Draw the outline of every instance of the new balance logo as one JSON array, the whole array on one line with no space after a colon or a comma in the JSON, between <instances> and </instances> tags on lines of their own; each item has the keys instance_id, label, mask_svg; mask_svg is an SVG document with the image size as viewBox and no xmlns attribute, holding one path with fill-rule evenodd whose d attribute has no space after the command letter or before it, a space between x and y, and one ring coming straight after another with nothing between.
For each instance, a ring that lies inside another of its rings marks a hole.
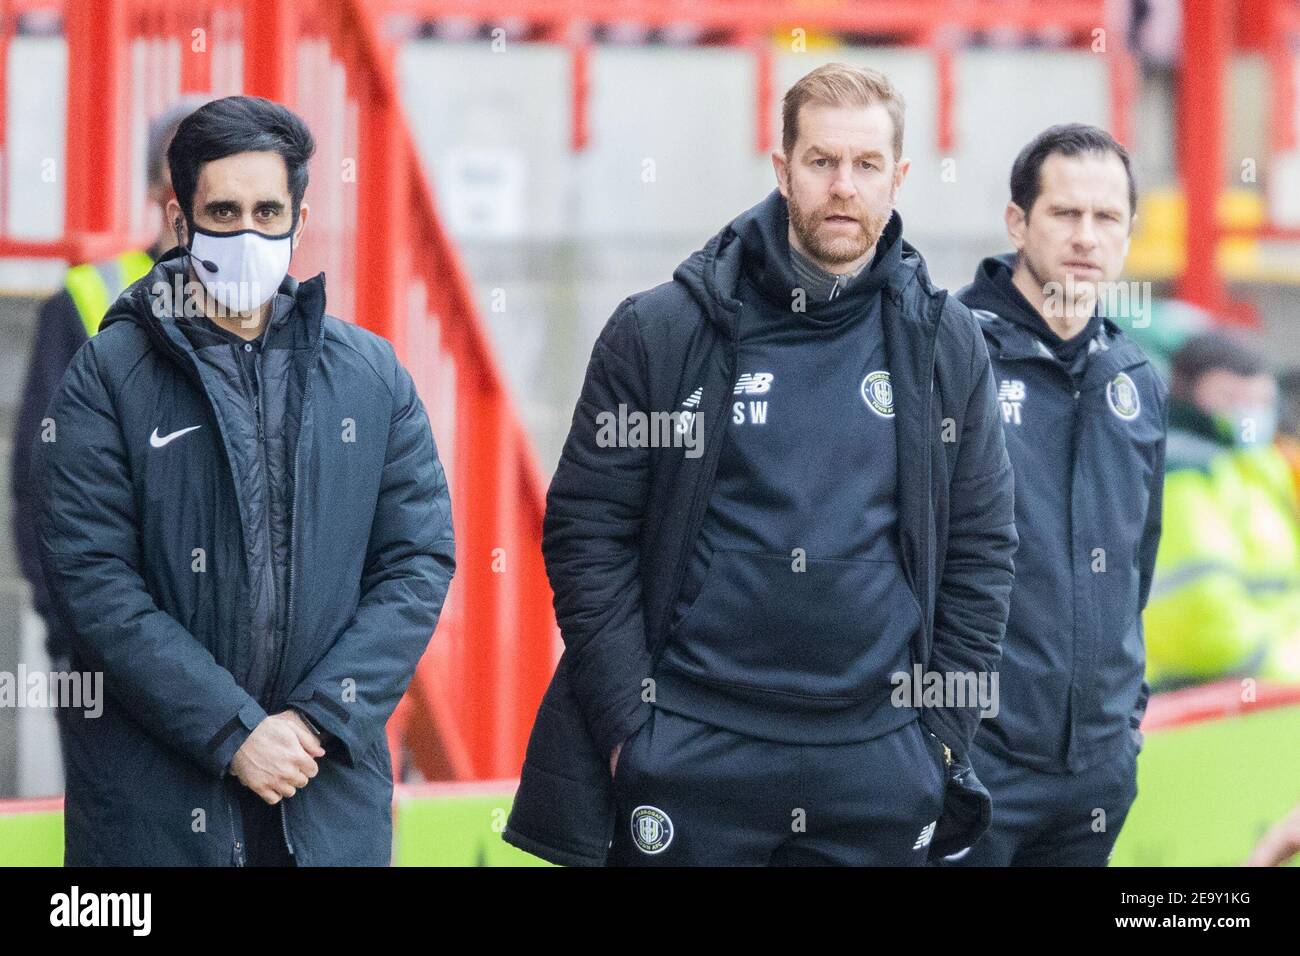
<instances>
[{"instance_id":1,"label":"new balance logo","mask_svg":"<svg viewBox=\"0 0 1300 956\"><path fill-rule=\"evenodd\" d=\"M695 415L702 399L702 386L696 388L681 404L682 408L687 410L680 413L676 427L679 434L687 434L693 425Z\"/></svg>"},{"instance_id":2,"label":"new balance logo","mask_svg":"<svg viewBox=\"0 0 1300 956\"><path fill-rule=\"evenodd\" d=\"M767 419L768 404L767 400L735 401L732 407L732 422L739 425L747 422L759 425L765 424ZM765 372L742 373L734 386L733 395L765 395L770 392L774 377L773 373Z\"/></svg>"},{"instance_id":3,"label":"new balance logo","mask_svg":"<svg viewBox=\"0 0 1300 956\"><path fill-rule=\"evenodd\" d=\"M922 849L929 845L934 834L938 821L934 821L922 828L918 837L912 848L914 851Z\"/></svg>"},{"instance_id":4,"label":"new balance logo","mask_svg":"<svg viewBox=\"0 0 1300 956\"><path fill-rule=\"evenodd\" d=\"M758 373L742 373L733 390L733 395L755 395L767 393L770 389L774 377L773 373L760 372Z\"/></svg>"},{"instance_id":5,"label":"new balance logo","mask_svg":"<svg viewBox=\"0 0 1300 956\"><path fill-rule=\"evenodd\" d=\"M1000 383L998 391L998 399L1001 406L1004 424L1021 424L1021 408L1026 396L1026 389L1023 381L1019 380L1004 379Z\"/></svg>"}]
</instances>

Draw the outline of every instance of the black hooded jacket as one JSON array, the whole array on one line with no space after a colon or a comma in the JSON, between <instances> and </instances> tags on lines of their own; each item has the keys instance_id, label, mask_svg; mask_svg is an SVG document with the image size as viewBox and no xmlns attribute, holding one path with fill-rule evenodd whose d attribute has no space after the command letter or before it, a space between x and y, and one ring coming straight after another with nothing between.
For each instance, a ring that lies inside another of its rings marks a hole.
<instances>
[{"instance_id":1,"label":"black hooded jacket","mask_svg":"<svg viewBox=\"0 0 1300 956\"><path fill-rule=\"evenodd\" d=\"M548 493L543 548L565 650L537 715L504 839L555 863L600 865L606 860L614 819L609 762L611 750L647 720L652 706L644 695L665 640L716 478L735 384L742 304L736 296L745 257L742 237L758 218L771 230L785 230L786 202L776 191L729 224L679 266L671 281L622 301L595 346L570 433ZM1007 611L1015 546L1011 471L1004 447L988 356L977 324L965 308L932 286L919 253L900 238L897 262L883 288L881 312L896 418L898 531L903 573L922 613L914 649L917 661L933 671L980 674L995 668ZM979 720L977 706L925 708L921 723L956 752L943 814L931 846L932 855L966 847L988 826L988 796L964 758ZM690 425L701 429L698 455L683 447L611 446L600 438L599 415L629 411L691 413Z\"/></svg>"},{"instance_id":2,"label":"black hooded jacket","mask_svg":"<svg viewBox=\"0 0 1300 956\"><path fill-rule=\"evenodd\" d=\"M918 718L912 706L897 706L896 676L913 674L912 645L921 624L920 607L903 574L897 531L895 414L889 402L890 382L881 317L882 292L902 261L901 220L892 219L879 240L874 263L850 281L812 297L793 268L784 221L754 216L740 235L746 263L738 290L740 302L738 364L717 472L663 655L655 672L656 706L748 736L797 744L850 743L883 735Z\"/></svg>"},{"instance_id":3,"label":"black hooded jacket","mask_svg":"<svg viewBox=\"0 0 1300 956\"><path fill-rule=\"evenodd\" d=\"M1149 596L1160 532L1168 390L1142 352L1112 321L1094 315L1079 335L1063 344L1011 282L1014 254L984 259L973 282L957 294L981 321L997 380L1007 449L1016 471L1016 520L1020 541L1001 667L999 714L980 723L979 745L1002 758L1050 773L1074 772L1104 760L1130 756L1141 741L1139 726L1148 700L1141 612Z\"/></svg>"},{"instance_id":4,"label":"black hooded jacket","mask_svg":"<svg viewBox=\"0 0 1300 956\"><path fill-rule=\"evenodd\" d=\"M296 708L324 732L326 752L311 783L278 804L286 847L300 865L388 865L392 846L392 765L384 729L436 627L455 566L449 492L423 404L391 344L369 331L325 313L324 274L301 283L286 275L262 343L260 401L254 410L230 345L197 345L170 297L185 263L177 247L117 299L96 335L78 350L48 411L58 438L35 444L33 476L43 493L37 522L41 562L54 608L70 636L72 668L102 673L104 697L100 715L69 708L66 739L65 858L66 865L245 865L245 829L230 763L245 739L269 714Z\"/></svg>"}]
</instances>

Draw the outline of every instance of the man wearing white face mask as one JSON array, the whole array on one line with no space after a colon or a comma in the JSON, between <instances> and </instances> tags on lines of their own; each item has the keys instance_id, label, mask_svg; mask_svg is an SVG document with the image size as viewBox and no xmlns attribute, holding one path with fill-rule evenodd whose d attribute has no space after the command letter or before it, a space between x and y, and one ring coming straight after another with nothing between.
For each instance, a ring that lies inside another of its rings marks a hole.
<instances>
[{"instance_id":1,"label":"man wearing white face mask","mask_svg":"<svg viewBox=\"0 0 1300 956\"><path fill-rule=\"evenodd\" d=\"M107 702L98 720L70 714L64 860L71 865L385 865L391 856L391 767L384 729L436 625L454 567L449 495L423 405L389 342L325 313L324 275L299 283L287 271L309 215L304 195L314 142L303 121L283 106L260 98L228 97L202 106L180 125L167 154L176 195L167 212L181 241L112 305L98 335L77 354L48 413L58 434L37 452L45 493L40 521L41 556L56 609L72 634L74 668L103 671Z\"/></svg>"},{"instance_id":2,"label":"man wearing white face mask","mask_svg":"<svg viewBox=\"0 0 1300 956\"><path fill-rule=\"evenodd\" d=\"M267 235L255 228L226 232L213 232L191 224L191 261L205 291L221 308L216 310L242 317L265 316L263 306L274 294L288 270L294 242L294 227L280 235ZM240 329L261 324L254 320L240 322ZM305 223L306 206L301 211Z\"/></svg>"}]
</instances>

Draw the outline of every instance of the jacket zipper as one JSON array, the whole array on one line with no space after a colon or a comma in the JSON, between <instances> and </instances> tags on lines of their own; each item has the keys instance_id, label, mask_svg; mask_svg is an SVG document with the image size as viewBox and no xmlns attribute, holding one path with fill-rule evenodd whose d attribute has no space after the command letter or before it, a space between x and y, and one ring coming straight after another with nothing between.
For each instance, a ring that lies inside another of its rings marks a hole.
<instances>
[{"instance_id":1,"label":"jacket zipper","mask_svg":"<svg viewBox=\"0 0 1300 956\"><path fill-rule=\"evenodd\" d=\"M1066 765L1070 770L1070 758L1075 753L1074 736L1077 725L1077 686L1075 678L1079 658L1078 635L1079 602L1076 590L1076 572L1075 499L1074 493L1078 458L1080 396L1083 376L1076 381L1073 375L1063 368L1069 378L1072 397L1071 438L1069 480L1069 536L1072 606L1072 644L1070 686L1071 690L1068 717L1070 736L1067 740Z\"/></svg>"},{"instance_id":2,"label":"jacket zipper","mask_svg":"<svg viewBox=\"0 0 1300 956\"><path fill-rule=\"evenodd\" d=\"M234 809L230 798L229 785L223 780L222 787L230 823L232 846L232 859L235 866L240 867L245 865L245 853L243 843L240 839L235 826Z\"/></svg>"},{"instance_id":3,"label":"jacket zipper","mask_svg":"<svg viewBox=\"0 0 1300 956\"><path fill-rule=\"evenodd\" d=\"M250 383L241 359L236 358L242 378L252 389L254 418L256 423L260 463L264 479L263 483L265 499L264 515L265 539L267 547L267 557L272 587L273 606L278 604L279 597L274 568L274 549L270 526L271 492L263 416L264 406L261 401L262 389L260 373L260 353L254 364L254 378ZM287 611L286 626L278 648L272 642L272 651L276 659L271 674L270 688L273 695L288 642ZM286 798L279 802L282 833L288 853L294 856L294 848L288 832ZM272 628L273 636L277 626L273 623ZM292 557L292 550L290 550L290 568ZM297 463L295 456L295 472Z\"/></svg>"},{"instance_id":4,"label":"jacket zipper","mask_svg":"<svg viewBox=\"0 0 1300 956\"><path fill-rule=\"evenodd\" d=\"M323 338L323 327L310 365L300 413L299 434L295 447L288 568L288 594L285 637L272 685L273 700L291 631L293 616L294 545L296 538L296 520L298 483L297 478L302 432L316 364L320 354ZM232 478L232 488L238 501L238 489L233 482L233 464L226 449L218 415L194 359L176 344L163 330L160 336L165 347L186 371L199 392L206 399L205 404ZM231 822L233 858L236 866L244 866L246 862L246 849L236 830L233 810L228 789L223 785L223 790ZM292 856L295 852L288 830L284 800L280 802L282 830L288 852ZM260 411L255 415L260 442L264 434ZM236 358L241 375L246 378L241 361Z\"/></svg>"},{"instance_id":5,"label":"jacket zipper","mask_svg":"<svg viewBox=\"0 0 1300 956\"><path fill-rule=\"evenodd\" d=\"M298 475L301 453L302 436L314 379L314 371L319 349L313 357L300 410L299 432L295 447L295 453L292 474L292 484L290 522L290 538L288 548L286 638L283 643L272 686L273 691L272 700L279 701L279 685L294 620L296 537L298 494L300 485Z\"/></svg>"},{"instance_id":6,"label":"jacket zipper","mask_svg":"<svg viewBox=\"0 0 1300 956\"><path fill-rule=\"evenodd\" d=\"M307 380L300 409L300 418L293 465L290 522L290 535L288 551L286 628L279 658L272 683L272 700L279 700L279 685L292 632L294 617L296 538L298 491L300 484L298 475L302 440L314 378L315 369L320 353L322 341L318 341L309 366ZM292 857L295 852L289 833L285 800L280 803L282 830L288 851ZM321 333L323 341L323 327Z\"/></svg>"},{"instance_id":7,"label":"jacket zipper","mask_svg":"<svg viewBox=\"0 0 1300 956\"><path fill-rule=\"evenodd\" d=\"M236 350L235 363L238 370L242 388L252 395L254 416L258 442L258 455L264 477L264 493L266 500L264 519L264 536L267 546L268 564L272 565L270 572L272 577L274 602L274 582L273 555L269 535L269 492L266 479L266 459L263 441L263 431L260 413L260 404L259 389L250 379L245 369L242 358L237 354L240 346L232 344L232 348ZM250 605L249 612L249 634L255 633L256 627L253 611ZM270 649L274 653L274 642Z\"/></svg>"},{"instance_id":8,"label":"jacket zipper","mask_svg":"<svg viewBox=\"0 0 1300 956\"><path fill-rule=\"evenodd\" d=\"M272 568L272 588L277 606L279 598L277 583L275 579L273 560L273 543L270 539L270 498L271 492L263 421L264 405L261 401L262 390L260 374L260 357L254 366L257 384L257 389L254 399L254 411L257 422L259 445L261 450L265 492L267 496L266 520L269 551ZM271 688L273 693L288 643L288 613L286 609L286 622L281 637L275 669L272 675ZM281 829L288 853L293 856L295 852L289 833L287 821L287 798L280 800ZM290 564L292 559L292 547L290 546Z\"/></svg>"},{"instance_id":9,"label":"jacket zipper","mask_svg":"<svg viewBox=\"0 0 1300 956\"><path fill-rule=\"evenodd\" d=\"M925 441L925 471L926 475L925 496L925 520L921 537L921 558L918 569L918 577L923 583L918 601L924 609L927 640L926 669L933 654L934 624L930 594L932 583L930 579L932 568L930 550L931 534L934 524L933 481L934 455L931 441ZM938 331L936 326L933 335L929 336L926 365L927 375L922 421L929 427L933 409L934 369ZM939 306L941 316L945 300ZM932 582L937 594L938 582Z\"/></svg>"},{"instance_id":10,"label":"jacket zipper","mask_svg":"<svg viewBox=\"0 0 1300 956\"><path fill-rule=\"evenodd\" d=\"M719 436L707 451L706 462L692 492L689 521L682 552L677 565L673 587L671 593L674 604L679 596L692 549L698 536L704 512L703 504L707 505L707 497L702 493L707 483L711 488L725 435L722 430L726 419L728 384L735 381L735 370L738 358L738 342L734 332L729 341L726 365L724 369L724 386L718 414L713 427ZM663 628L664 636L658 640L658 645L652 653L652 668L657 665L667 645L667 625ZM670 603L668 614L672 613Z\"/></svg>"},{"instance_id":11,"label":"jacket zipper","mask_svg":"<svg viewBox=\"0 0 1300 956\"><path fill-rule=\"evenodd\" d=\"M233 461L227 449L219 415L204 383L196 361L178 345L162 330L160 334L163 350L169 353L190 379L199 394L203 396L205 408L232 481L232 492L237 503L239 499L239 491L234 479ZM234 810L228 786L223 779L222 789L230 820L233 864L243 868L246 864L246 847L236 826Z\"/></svg>"},{"instance_id":12,"label":"jacket zipper","mask_svg":"<svg viewBox=\"0 0 1300 956\"><path fill-rule=\"evenodd\" d=\"M263 391L260 373L261 355L254 363L255 387L253 408L256 422L263 481L265 503L264 514L265 536L273 602L273 607L278 608L280 596L274 565L274 545L271 528L272 491L269 472L269 457L266 446L264 423L264 404L261 400ZM279 660L284 645L287 641L287 629L281 632L279 646L273 640L272 647L273 659ZM270 690L274 690L276 670L271 671ZM273 622L272 631L273 639L277 628Z\"/></svg>"},{"instance_id":13,"label":"jacket zipper","mask_svg":"<svg viewBox=\"0 0 1300 956\"><path fill-rule=\"evenodd\" d=\"M271 528L271 508L272 492L269 473L269 458L266 447L263 416L264 406L261 400L263 389L260 375L261 355L254 361L253 398L253 408L258 440L258 452L263 479L264 501L264 536L273 602L273 608L278 606L279 596L274 565L274 545ZM278 659L280 649L275 641L276 622L272 622L272 659ZM272 690L274 682L274 670L271 675Z\"/></svg>"},{"instance_id":14,"label":"jacket zipper","mask_svg":"<svg viewBox=\"0 0 1300 956\"><path fill-rule=\"evenodd\" d=\"M289 833L287 821L287 808L286 810L287 799L282 799L280 803L282 831L288 852L292 857L295 853L294 848Z\"/></svg>"},{"instance_id":15,"label":"jacket zipper","mask_svg":"<svg viewBox=\"0 0 1300 956\"><path fill-rule=\"evenodd\" d=\"M1069 541L1071 609L1071 640L1077 640L1078 630L1078 603L1075 587L1076 569L1074 503L1074 493L1078 454L1080 401L1083 383L1088 367L1086 363L1077 377L1057 359L1037 354L1004 360L999 353L999 361L1029 361L1038 362L1057 370L1064 376L1072 401L1068 499L1069 503ZM1068 769L1073 751L1073 735L1076 722L1075 705L1075 676L1077 672L1078 650L1076 645L1071 652L1070 699L1068 714L1070 737L1067 741L1066 765Z\"/></svg>"}]
</instances>

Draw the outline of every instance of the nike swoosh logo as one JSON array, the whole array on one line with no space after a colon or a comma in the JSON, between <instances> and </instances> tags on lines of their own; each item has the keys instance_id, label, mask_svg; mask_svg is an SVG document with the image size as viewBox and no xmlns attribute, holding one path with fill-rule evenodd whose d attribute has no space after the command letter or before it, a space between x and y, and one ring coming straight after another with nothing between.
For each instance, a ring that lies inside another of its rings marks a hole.
<instances>
[{"instance_id":1,"label":"nike swoosh logo","mask_svg":"<svg viewBox=\"0 0 1300 956\"><path fill-rule=\"evenodd\" d=\"M179 430L168 434L164 436L159 436L157 428L155 428L150 436L150 445L154 448L161 448L181 436L201 427L201 425L196 425Z\"/></svg>"}]
</instances>

